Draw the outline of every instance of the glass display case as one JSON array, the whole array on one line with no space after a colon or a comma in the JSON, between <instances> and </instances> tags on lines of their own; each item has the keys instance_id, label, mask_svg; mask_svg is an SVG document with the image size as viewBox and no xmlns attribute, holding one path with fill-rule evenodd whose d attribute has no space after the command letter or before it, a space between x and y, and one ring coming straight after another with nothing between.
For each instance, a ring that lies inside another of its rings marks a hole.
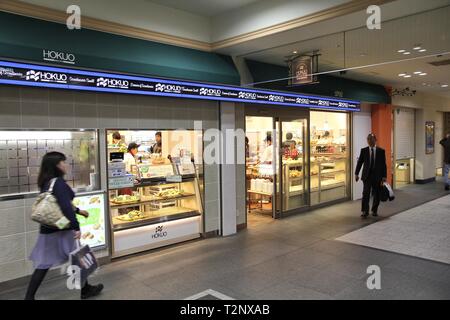
<instances>
[{"instance_id":1,"label":"glass display case","mask_svg":"<svg viewBox=\"0 0 450 320\"><path fill-rule=\"evenodd\" d=\"M171 182L170 179L165 181L147 181L134 186L131 188L122 188L110 190L109 195L111 222L114 231L127 229L151 224L197 216L200 216L202 211L201 206L200 194L197 179L192 177L182 178L180 182Z\"/></svg>"}]
</instances>

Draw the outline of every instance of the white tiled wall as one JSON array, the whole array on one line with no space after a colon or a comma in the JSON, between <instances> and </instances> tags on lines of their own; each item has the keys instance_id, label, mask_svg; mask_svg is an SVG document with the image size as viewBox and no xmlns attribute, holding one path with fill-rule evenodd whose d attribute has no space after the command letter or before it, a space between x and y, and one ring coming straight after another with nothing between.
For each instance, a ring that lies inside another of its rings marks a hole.
<instances>
[{"instance_id":1,"label":"white tiled wall","mask_svg":"<svg viewBox=\"0 0 450 320\"><path fill-rule=\"evenodd\" d=\"M0 86L0 129L44 129L48 128L63 129L95 128L100 129L100 137L101 147L104 147L102 129L112 129L116 128L129 129L194 129L194 121L203 121L203 128L218 128L219 121L218 104L210 101L178 99L128 95L101 94L86 92L77 92L52 89ZM38 225L29 219L33 199L0 202L0 282L24 276L31 272L31 265L27 258L33 246L38 233ZM218 230L220 224L219 165L207 165L205 169L205 232ZM103 154L101 160L106 161ZM106 178L101 182L105 185Z\"/></svg>"}]
</instances>

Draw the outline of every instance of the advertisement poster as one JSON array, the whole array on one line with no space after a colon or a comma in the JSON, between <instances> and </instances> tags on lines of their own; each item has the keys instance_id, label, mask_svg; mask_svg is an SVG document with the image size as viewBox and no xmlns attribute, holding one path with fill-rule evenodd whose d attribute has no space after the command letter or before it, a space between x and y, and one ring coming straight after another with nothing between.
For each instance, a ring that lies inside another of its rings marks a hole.
<instances>
[{"instance_id":1,"label":"advertisement poster","mask_svg":"<svg viewBox=\"0 0 450 320\"><path fill-rule=\"evenodd\" d=\"M426 135L425 139L426 147L426 154L430 154L434 153L434 146L435 142L434 140L435 136L434 131L435 133L435 126L434 122L430 121L427 121L425 125L426 129Z\"/></svg>"},{"instance_id":2,"label":"advertisement poster","mask_svg":"<svg viewBox=\"0 0 450 320\"><path fill-rule=\"evenodd\" d=\"M92 248L106 245L105 219L105 211L104 194L98 194L96 195L91 195L75 197L73 204L81 210L85 210L89 212L89 217L87 218L77 215L78 220L80 224L81 236L81 244L87 244Z\"/></svg>"}]
</instances>

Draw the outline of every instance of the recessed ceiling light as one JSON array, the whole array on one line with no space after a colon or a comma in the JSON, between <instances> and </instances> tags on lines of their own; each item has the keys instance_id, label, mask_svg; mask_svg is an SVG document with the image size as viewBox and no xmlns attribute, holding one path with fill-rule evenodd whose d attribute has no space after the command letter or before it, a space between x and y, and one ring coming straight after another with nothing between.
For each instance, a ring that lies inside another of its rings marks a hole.
<instances>
[{"instance_id":1,"label":"recessed ceiling light","mask_svg":"<svg viewBox=\"0 0 450 320\"><path fill-rule=\"evenodd\" d=\"M299 53L296 51L291 52L294 54L295 54Z\"/></svg>"},{"instance_id":2,"label":"recessed ceiling light","mask_svg":"<svg viewBox=\"0 0 450 320\"><path fill-rule=\"evenodd\" d=\"M414 74L421 74L423 72L419 71L415 71L417 72L414 72Z\"/></svg>"},{"instance_id":3,"label":"recessed ceiling light","mask_svg":"<svg viewBox=\"0 0 450 320\"><path fill-rule=\"evenodd\" d=\"M420 49L422 50L419 50L419 52L426 52L428 50L424 49Z\"/></svg>"},{"instance_id":4,"label":"recessed ceiling light","mask_svg":"<svg viewBox=\"0 0 450 320\"><path fill-rule=\"evenodd\" d=\"M410 75L405 75L404 78L410 78L412 76Z\"/></svg>"},{"instance_id":5,"label":"recessed ceiling light","mask_svg":"<svg viewBox=\"0 0 450 320\"><path fill-rule=\"evenodd\" d=\"M426 73L421 73L418 75L422 76L426 76L428 74Z\"/></svg>"},{"instance_id":6,"label":"recessed ceiling light","mask_svg":"<svg viewBox=\"0 0 450 320\"><path fill-rule=\"evenodd\" d=\"M397 51L398 53L402 53L406 51L407 50L402 49Z\"/></svg>"},{"instance_id":7,"label":"recessed ceiling light","mask_svg":"<svg viewBox=\"0 0 450 320\"><path fill-rule=\"evenodd\" d=\"M423 87L424 86L428 85L426 83L422 83Z\"/></svg>"},{"instance_id":8,"label":"recessed ceiling light","mask_svg":"<svg viewBox=\"0 0 450 320\"><path fill-rule=\"evenodd\" d=\"M419 50L423 49L419 46L417 46L412 49L414 50Z\"/></svg>"},{"instance_id":9,"label":"recessed ceiling light","mask_svg":"<svg viewBox=\"0 0 450 320\"><path fill-rule=\"evenodd\" d=\"M407 51L402 53L405 55L409 55L411 53Z\"/></svg>"},{"instance_id":10,"label":"recessed ceiling light","mask_svg":"<svg viewBox=\"0 0 450 320\"><path fill-rule=\"evenodd\" d=\"M445 88L449 86L448 84L444 84L440 86L443 88Z\"/></svg>"},{"instance_id":11,"label":"recessed ceiling light","mask_svg":"<svg viewBox=\"0 0 450 320\"><path fill-rule=\"evenodd\" d=\"M402 73L398 74L398 76L402 77L406 75L405 73Z\"/></svg>"}]
</instances>

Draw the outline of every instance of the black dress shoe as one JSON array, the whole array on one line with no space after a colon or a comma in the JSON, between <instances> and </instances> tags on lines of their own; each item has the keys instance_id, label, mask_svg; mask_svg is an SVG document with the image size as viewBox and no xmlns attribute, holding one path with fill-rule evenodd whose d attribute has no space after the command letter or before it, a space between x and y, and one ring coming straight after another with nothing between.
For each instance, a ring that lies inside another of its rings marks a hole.
<instances>
[{"instance_id":1,"label":"black dress shoe","mask_svg":"<svg viewBox=\"0 0 450 320\"><path fill-rule=\"evenodd\" d=\"M361 217L366 218L369 216L369 212L363 212L361 215Z\"/></svg>"},{"instance_id":2,"label":"black dress shoe","mask_svg":"<svg viewBox=\"0 0 450 320\"><path fill-rule=\"evenodd\" d=\"M81 293L81 299L86 299L99 295L101 291L102 291L104 287L103 284L94 285L94 286L87 284L86 285L86 286L82 288Z\"/></svg>"},{"instance_id":3,"label":"black dress shoe","mask_svg":"<svg viewBox=\"0 0 450 320\"><path fill-rule=\"evenodd\" d=\"M379 216L378 215L377 212L372 212L372 216L375 217Z\"/></svg>"},{"instance_id":4,"label":"black dress shoe","mask_svg":"<svg viewBox=\"0 0 450 320\"><path fill-rule=\"evenodd\" d=\"M449 191L450 190L450 186L448 185L446 185L445 188L446 191Z\"/></svg>"}]
</instances>

